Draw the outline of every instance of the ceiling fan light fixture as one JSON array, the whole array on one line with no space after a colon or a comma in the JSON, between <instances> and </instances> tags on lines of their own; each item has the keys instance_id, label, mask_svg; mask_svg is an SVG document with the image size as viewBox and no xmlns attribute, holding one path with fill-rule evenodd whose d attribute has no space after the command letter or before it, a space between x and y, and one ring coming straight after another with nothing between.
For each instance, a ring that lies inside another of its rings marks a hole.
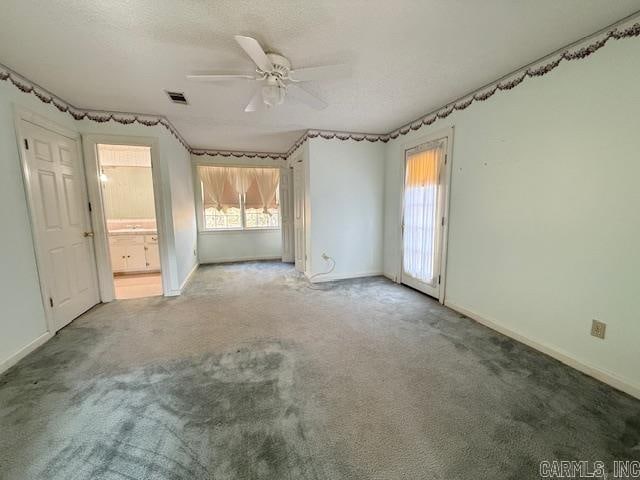
<instances>
[{"instance_id":1,"label":"ceiling fan light fixture","mask_svg":"<svg viewBox=\"0 0 640 480\"><path fill-rule=\"evenodd\" d=\"M326 108L328 104L312 92L303 87L300 83L325 79L333 79L347 76L350 71L349 67L345 65L335 65L313 66L292 70L290 60L280 54L265 52L259 42L253 38L236 34L235 39L239 45L251 59L255 65L255 74L251 75L245 73L209 72L195 73L187 76L188 79L212 82L237 79L260 81L263 86L256 88L251 99L244 109L245 112L255 112L263 109L263 105L270 108L283 104L286 96L290 96L294 100L318 110Z\"/></svg>"},{"instance_id":2,"label":"ceiling fan light fixture","mask_svg":"<svg viewBox=\"0 0 640 480\"><path fill-rule=\"evenodd\" d=\"M268 107L273 107L282 104L284 101L286 91L285 87L278 85L268 85L262 87L262 95L264 104Z\"/></svg>"}]
</instances>

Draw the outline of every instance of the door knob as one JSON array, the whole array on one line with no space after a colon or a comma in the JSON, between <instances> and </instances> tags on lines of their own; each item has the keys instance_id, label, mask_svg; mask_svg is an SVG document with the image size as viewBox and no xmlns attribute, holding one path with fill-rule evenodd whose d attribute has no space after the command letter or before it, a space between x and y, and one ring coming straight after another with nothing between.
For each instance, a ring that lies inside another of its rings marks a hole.
<instances>
[{"instance_id":1,"label":"door knob","mask_svg":"<svg viewBox=\"0 0 640 480\"><path fill-rule=\"evenodd\" d=\"M84 232L84 237L94 237L94 232Z\"/></svg>"}]
</instances>

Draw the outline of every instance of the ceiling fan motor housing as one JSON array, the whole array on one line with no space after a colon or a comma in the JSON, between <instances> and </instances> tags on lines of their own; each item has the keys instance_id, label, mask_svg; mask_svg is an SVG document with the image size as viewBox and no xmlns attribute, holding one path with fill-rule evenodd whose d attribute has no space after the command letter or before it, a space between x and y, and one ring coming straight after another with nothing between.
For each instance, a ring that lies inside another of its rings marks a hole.
<instances>
[{"instance_id":1,"label":"ceiling fan motor housing","mask_svg":"<svg viewBox=\"0 0 640 480\"><path fill-rule=\"evenodd\" d=\"M273 53L267 53L266 55L272 63L274 68L272 72L263 72L269 74L273 74L281 79L287 79L291 68L291 64L288 59L283 56Z\"/></svg>"},{"instance_id":2,"label":"ceiling fan motor housing","mask_svg":"<svg viewBox=\"0 0 640 480\"><path fill-rule=\"evenodd\" d=\"M248 104L245 108L245 112L255 112L261 104L272 107L282 104L286 95L290 92L293 99L319 110L327 107L327 103L312 93L306 90L300 83L325 78L333 78L344 75L344 69L339 65L332 65L320 66L291 70L291 62L285 57L276 53L266 53L258 41L251 37L239 35L235 35L235 39L256 66L256 74L252 75L241 73L218 73L214 72L188 75L188 78L207 81L215 81L233 79L247 79L257 81L261 83Z\"/></svg>"}]
</instances>

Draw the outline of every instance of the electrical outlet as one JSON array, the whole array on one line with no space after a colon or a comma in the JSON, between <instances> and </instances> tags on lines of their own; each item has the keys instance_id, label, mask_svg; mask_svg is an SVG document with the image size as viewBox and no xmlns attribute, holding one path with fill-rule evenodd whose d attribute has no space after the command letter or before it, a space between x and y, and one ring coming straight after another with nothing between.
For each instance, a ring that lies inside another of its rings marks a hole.
<instances>
[{"instance_id":1,"label":"electrical outlet","mask_svg":"<svg viewBox=\"0 0 640 480\"><path fill-rule=\"evenodd\" d=\"M592 322L591 333L591 335L598 338L603 339L605 338L606 324L597 320L594 319Z\"/></svg>"}]
</instances>

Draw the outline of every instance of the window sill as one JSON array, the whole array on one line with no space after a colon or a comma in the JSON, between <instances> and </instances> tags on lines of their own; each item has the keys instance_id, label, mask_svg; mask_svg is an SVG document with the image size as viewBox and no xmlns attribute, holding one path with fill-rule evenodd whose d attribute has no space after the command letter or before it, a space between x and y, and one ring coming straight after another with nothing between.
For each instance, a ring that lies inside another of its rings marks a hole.
<instances>
[{"instance_id":1,"label":"window sill","mask_svg":"<svg viewBox=\"0 0 640 480\"><path fill-rule=\"evenodd\" d=\"M238 228L229 229L201 230L197 233L206 235L217 234L241 233L272 232L281 231L281 227L266 227L264 228L244 228L246 229Z\"/></svg>"}]
</instances>

